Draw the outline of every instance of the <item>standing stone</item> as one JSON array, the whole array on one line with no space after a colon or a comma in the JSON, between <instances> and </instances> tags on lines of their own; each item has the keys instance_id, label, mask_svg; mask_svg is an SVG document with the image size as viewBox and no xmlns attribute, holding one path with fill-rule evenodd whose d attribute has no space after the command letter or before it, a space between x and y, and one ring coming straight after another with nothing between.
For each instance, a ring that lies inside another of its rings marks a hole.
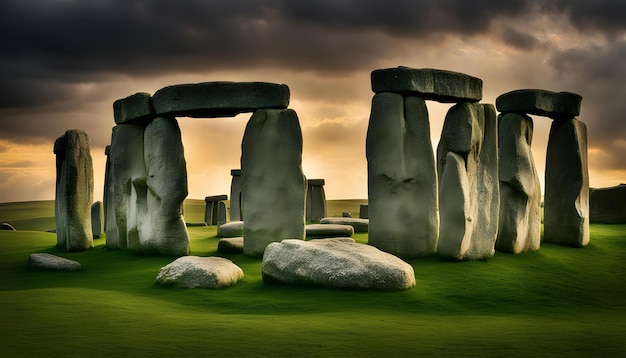
<instances>
[{"instance_id":1,"label":"standing stone","mask_svg":"<svg viewBox=\"0 0 626 358\"><path fill-rule=\"evenodd\" d=\"M217 224L218 226L221 225L225 224L227 221L227 211L225 203L222 201L221 200L218 204L218 215Z\"/></svg>"},{"instance_id":2,"label":"standing stone","mask_svg":"<svg viewBox=\"0 0 626 358\"><path fill-rule=\"evenodd\" d=\"M103 229L102 220L102 203L99 201L97 201L91 205L91 219L93 238L99 238L102 234L102 227Z\"/></svg>"},{"instance_id":3,"label":"standing stone","mask_svg":"<svg viewBox=\"0 0 626 358\"><path fill-rule=\"evenodd\" d=\"M230 221L239 221L243 220L242 210L241 181L241 169L232 169L231 171L232 181L231 179L230 199Z\"/></svg>"},{"instance_id":4,"label":"standing stone","mask_svg":"<svg viewBox=\"0 0 626 358\"><path fill-rule=\"evenodd\" d=\"M241 159L243 204L245 220L244 225L244 255L260 257L269 243L286 239L305 239L305 202L306 180L302 172L302 134L297 114L292 110L284 110L262 109L255 112L247 124L242 141L242 155Z\"/></svg>"},{"instance_id":5,"label":"standing stone","mask_svg":"<svg viewBox=\"0 0 626 358\"><path fill-rule=\"evenodd\" d=\"M447 113L437 151L440 183L439 189L441 226L438 248L438 254L451 260L482 259L490 258L494 253L498 229L499 197L497 137L497 120L495 110L492 105L463 102L452 107Z\"/></svg>"},{"instance_id":6,"label":"standing stone","mask_svg":"<svg viewBox=\"0 0 626 358\"><path fill-rule=\"evenodd\" d=\"M369 217L369 244L400 257L414 257L436 253L439 225L437 187L437 174L431 141L428 114L425 102L422 98L415 96L404 97L400 94L386 92L376 94L373 98L366 143L368 171Z\"/></svg>"},{"instance_id":7,"label":"standing stone","mask_svg":"<svg viewBox=\"0 0 626 358\"><path fill-rule=\"evenodd\" d=\"M539 249L541 238L541 189L531 149L533 133L533 121L529 116L515 113L500 114L498 119L499 149L500 212L498 234L496 247L498 251L511 253L515 254Z\"/></svg>"},{"instance_id":8,"label":"standing stone","mask_svg":"<svg viewBox=\"0 0 626 358\"><path fill-rule=\"evenodd\" d=\"M590 219L590 223L620 224L626 224L626 184L622 184L613 187L595 188L590 188L589 201Z\"/></svg>"},{"instance_id":9,"label":"standing stone","mask_svg":"<svg viewBox=\"0 0 626 358\"><path fill-rule=\"evenodd\" d=\"M55 215L57 239L57 246L68 251L83 251L93 247L93 236L91 224L91 207L93 200L93 167L91 155L89 138L85 132L78 130L69 130L56 140L54 146L54 152L57 156L56 160L57 170L55 206Z\"/></svg>"},{"instance_id":10,"label":"standing stone","mask_svg":"<svg viewBox=\"0 0 626 358\"><path fill-rule=\"evenodd\" d=\"M306 220L309 222L318 222L326 216L326 200L324 188L325 180L323 179L311 179L307 181L306 204Z\"/></svg>"},{"instance_id":11,"label":"standing stone","mask_svg":"<svg viewBox=\"0 0 626 358\"><path fill-rule=\"evenodd\" d=\"M110 152L112 146L108 145L105 148L106 161L105 172L103 197L104 217L104 231L106 234L107 247L109 247L109 242L114 243L112 247L119 247L119 241L117 235L117 228L115 218L115 212L113 184L113 175L111 167Z\"/></svg>"},{"instance_id":12,"label":"standing stone","mask_svg":"<svg viewBox=\"0 0 626 358\"><path fill-rule=\"evenodd\" d=\"M359 214L359 218L364 219L369 219L369 206L366 204L361 204L360 207Z\"/></svg>"},{"instance_id":13,"label":"standing stone","mask_svg":"<svg viewBox=\"0 0 626 358\"><path fill-rule=\"evenodd\" d=\"M565 120L555 120L552 124L549 137L547 151L545 177L544 222L544 241L574 247L585 247L589 242L589 186L587 156L587 132L586 125L574 118Z\"/></svg>"},{"instance_id":14,"label":"standing stone","mask_svg":"<svg viewBox=\"0 0 626 358\"><path fill-rule=\"evenodd\" d=\"M219 210L219 204L221 203L224 205L223 201L228 199L228 195L218 195L216 196L209 196L205 197L205 204L206 202L205 211L205 216L204 220L207 225L219 225L219 219L220 215Z\"/></svg>"},{"instance_id":15,"label":"standing stone","mask_svg":"<svg viewBox=\"0 0 626 358\"><path fill-rule=\"evenodd\" d=\"M146 168L147 200L147 214L138 221L142 224L140 231L140 238L141 250L146 253L156 253L165 255L180 256L189 254L189 236L181 212L181 207L188 193L186 164L180 130L175 118L157 117L145 128L144 144L145 148L144 155Z\"/></svg>"}]
</instances>

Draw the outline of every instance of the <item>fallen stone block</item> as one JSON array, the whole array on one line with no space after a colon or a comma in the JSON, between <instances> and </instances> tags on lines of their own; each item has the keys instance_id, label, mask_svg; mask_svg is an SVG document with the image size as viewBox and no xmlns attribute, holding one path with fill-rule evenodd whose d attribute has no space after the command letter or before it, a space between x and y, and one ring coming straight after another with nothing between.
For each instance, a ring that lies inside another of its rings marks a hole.
<instances>
[{"instance_id":1,"label":"fallen stone block","mask_svg":"<svg viewBox=\"0 0 626 358\"><path fill-rule=\"evenodd\" d=\"M32 270L66 271L77 271L81 270L81 264L75 261L63 258L52 254L46 253L34 253L29 256L27 267Z\"/></svg>"},{"instance_id":2,"label":"fallen stone block","mask_svg":"<svg viewBox=\"0 0 626 358\"><path fill-rule=\"evenodd\" d=\"M217 237L224 238L228 238L239 237L243 236L244 222L242 221L232 221L219 226L218 225L217 232Z\"/></svg>"},{"instance_id":3,"label":"fallen stone block","mask_svg":"<svg viewBox=\"0 0 626 358\"><path fill-rule=\"evenodd\" d=\"M306 238L319 238L342 237L350 237L354 234L354 230L352 226L348 225L332 224L310 224L306 226Z\"/></svg>"},{"instance_id":4,"label":"fallen stone block","mask_svg":"<svg viewBox=\"0 0 626 358\"><path fill-rule=\"evenodd\" d=\"M163 267L158 274L156 279L156 283L162 286L168 287L185 288L225 288L235 285L244 275L243 271L231 261L227 259L219 257L210 257L184 256Z\"/></svg>"},{"instance_id":5,"label":"fallen stone block","mask_svg":"<svg viewBox=\"0 0 626 358\"><path fill-rule=\"evenodd\" d=\"M218 241L217 252L224 253L243 253L244 241L243 237L235 237L231 238L223 238Z\"/></svg>"},{"instance_id":6,"label":"fallen stone block","mask_svg":"<svg viewBox=\"0 0 626 358\"><path fill-rule=\"evenodd\" d=\"M320 224L329 224L348 225L352 226L354 230L354 233L363 233L368 232L369 223L368 219L355 218L335 217L328 217L320 220Z\"/></svg>"},{"instance_id":7,"label":"fallen stone block","mask_svg":"<svg viewBox=\"0 0 626 358\"><path fill-rule=\"evenodd\" d=\"M545 90L533 89L523 89L513 91L500 95L496 100L496 104L497 110L503 113L509 112L545 116L554 119L571 119L579 115L581 106L582 96L574 93L566 92L553 92Z\"/></svg>"}]
</instances>

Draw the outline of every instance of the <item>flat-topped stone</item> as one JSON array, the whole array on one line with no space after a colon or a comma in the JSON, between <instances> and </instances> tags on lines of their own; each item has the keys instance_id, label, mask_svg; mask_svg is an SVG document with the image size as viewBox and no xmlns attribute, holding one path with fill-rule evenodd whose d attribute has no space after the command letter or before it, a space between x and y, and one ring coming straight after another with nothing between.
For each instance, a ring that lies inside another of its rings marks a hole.
<instances>
[{"instance_id":1,"label":"flat-topped stone","mask_svg":"<svg viewBox=\"0 0 626 358\"><path fill-rule=\"evenodd\" d=\"M349 237L353 235L354 231L353 227L349 225L331 224L310 224L305 226L306 230L306 234L307 238L319 238L342 237Z\"/></svg>"},{"instance_id":2,"label":"flat-topped stone","mask_svg":"<svg viewBox=\"0 0 626 358\"><path fill-rule=\"evenodd\" d=\"M243 236L244 221L231 221L233 222L226 223L218 226L217 231L217 237L223 238L227 238L238 237Z\"/></svg>"},{"instance_id":3,"label":"flat-topped stone","mask_svg":"<svg viewBox=\"0 0 626 358\"><path fill-rule=\"evenodd\" d=\"M182 84L165 87L157 91L152 98L152 104L158 115L165 115L195 117L228 117L247 112L253 112L258 109L283 109L288 107L290 96L288 85L263 82L206 82L194 84Z\"/></svg>"},{"instance_id":4,"label":"flat-topped stone","mask_svg":"<svg viewBox=\"0 0 626 358\"><path fill-rule=\"evenodd\" d=\"M461 73L443 70L423 68L419 69L401 66L396 68L380 69L373 71L371 75L372 90L376 93L389 92L417 95L425 99L446 103L464 102L465 101L476 102L482 100L482 80L478 78Z\"/></svg>"},{"instance_id":5,"label":"flat-topped stone","mask_svg":"<svg viewBox=\"0 0 626 358\"><path fill-rule=\"evenodd\" d=\"M230 238L223 238L218 241L217 252L224 253L243 253L244 246L243 237L234 237Z\"/></svg>"},{"instance_id":6,"label":"flat-topped stone","mask_svg":"<svg viewBox=\"0 0 626 358\"><path fill-rule=\"evenodd\" d=\"M496 100L496 106L499 111L504 113L510 112L544 116L554 119L570 119L579 115L581 106L582 96L574 93L566 92L555 92L537 89L520 89L500 95Z\"/></svg>"},{"instance_id":7,"label":"flat-topped stone","mask_svg":"<svg viewBox=\"0 0 626 358\"><path fill-rule=\"evenodd\" d=\"M346 217L328 217L320 220L320 224L329 224L348 225L353 227L355 233L363 233L368 232L369 224L369 220L367 219Z\"/></svg>"},{"instance_id":8,"label":"flat-topped stone","mask_svg":"<svg viewBox=\"0 0 626 358\"><path fill-rule=\"evenodd\" d=\"M226 195L217 195L215 196L209 196L205 197L205 202L215 202L219 201L228 200L228 196Z\"/></svg>"},{"instance_id":9,"label":"flat-topped stone","mask_svg":"<svg viewBox=\"0 0 626 358\"><path fill-rule=\"evenodd\" d=\"M46 253L34 253L29 256L27 267L32 270L39 270L62 271L77 271L81 270L81 264L73 260L66 259L52 254Z\"/></svg>"},{"instance_id":10,"label":"flat-topped stone","mask_svg":"<svg viewBox=\"0 0 626 358\"><path fill-rule=\"evenodd\" d=\"M231 261L227 259L219 257L208 257L186 256L180 258L165 266L161 269L156 279L156 283L162 286L168 287L189 288L223 288L235 285L244 275L243 270Z\"/></svg>"},{"instance_id":11,"label":"flat-topped stone","mask_svg":"<svg viewBox=\"0 0 626 358\"><path fill-rule=\"evenodd\" d=\"M116 124L131 123L144 123L156 117L155 111L152 105L150 93L136 93L125 98L116 100L113 104L114 118Z\"/></svg>"}]
</instances>

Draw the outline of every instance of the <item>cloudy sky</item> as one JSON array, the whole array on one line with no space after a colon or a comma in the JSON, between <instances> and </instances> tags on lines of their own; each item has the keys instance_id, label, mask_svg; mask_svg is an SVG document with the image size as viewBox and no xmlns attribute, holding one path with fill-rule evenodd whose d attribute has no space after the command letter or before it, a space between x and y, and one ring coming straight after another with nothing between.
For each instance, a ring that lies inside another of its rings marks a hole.
<instances>
[{"instance_id":1,"label":"cloudy sky","mask_svg":"<svg viewBox=\"0 0 626 358\"><path fill-rule=\"evenodd\" d=\"M101 200L105 164L104 147L109 143L113 122L112 101L139 92L153 92L167 85L221 80L236 81L264 81L287 84L291 90L290 108L297 110L304 136L303 167L308 178L325 178L327 198L367 198L365 139L372 95L370 83L371 70L401 65L418 68L436 68L462 72L483 79L483 103L495 103L496 96L515 89L528 88L575 92L583 96L580 119L588 125L591 186L614 186L626 180L626 6L624 0L515 0L511 1L423 0L169 0L3 0L0 4L0 132L0 202L54 199L55 161L52 149L54 140L70 128L82 129L90 135L95 177L95 200ZM248 114L233 118L207 119L180 118L189 178L190 199L229 192L230 169L239 167L240 145ZM536 116L533 149L540 177L543 177L546 143L551 120ZM432 142L436 145L448 106L429 102Z\"/></svg>"}]
</instances>

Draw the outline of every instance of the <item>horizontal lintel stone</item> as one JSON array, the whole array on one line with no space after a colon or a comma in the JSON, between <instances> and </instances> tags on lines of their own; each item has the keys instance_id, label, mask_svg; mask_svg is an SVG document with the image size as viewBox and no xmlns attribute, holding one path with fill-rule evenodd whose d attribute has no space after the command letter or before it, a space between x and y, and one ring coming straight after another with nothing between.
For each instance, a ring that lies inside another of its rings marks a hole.
<instances>
[{"instance_id":1,"label":"horizontal lintel stone","mask_svg":"<svg viewBox=\"0 0 626 358\"><path fill-rule=\"evenodd\" d=\"M114 114L114 119L116 124L148 122L156 117L155 111L151 102L150 94L146 93L136 93L125 98L116 100L113 104Z\"/></svg>"},{"instance_id":2,"label":"horizontal lintel stone","mask_svg":"<svg viewBox=\"0 0 626 358\"><path fill-rule=\"evenodd\" d=\"M205 197L205 202L216 202L226 200L228 200L228 196L226 195L217 195L215 196L209 196Z\"/></svg>"},{"instance_id":3,"label":"horizontal lintel stone","mask_svg":"<svg viewBox=\"0 0 626 358\"><path fill-rule=\"evenodd\" d=\"M500 95L496 100L496 106L498 110L503 113L510 112L544 116L554 119L571 119L579 115L581 106L582 96L574 93L566 92L555 92L538 89L520 89Z\"/></svg>"},{"instance_id":4,"label":"horizontal lintel stone","mask_svg":"<svg viewBox=\"0 0 626 358\"><path fill-rule=\"evenodd\" d=\"M307 185L310 186L321 186L325 185L325 179L308 179L307 181Z\"/></svg>"}]
</instances>

